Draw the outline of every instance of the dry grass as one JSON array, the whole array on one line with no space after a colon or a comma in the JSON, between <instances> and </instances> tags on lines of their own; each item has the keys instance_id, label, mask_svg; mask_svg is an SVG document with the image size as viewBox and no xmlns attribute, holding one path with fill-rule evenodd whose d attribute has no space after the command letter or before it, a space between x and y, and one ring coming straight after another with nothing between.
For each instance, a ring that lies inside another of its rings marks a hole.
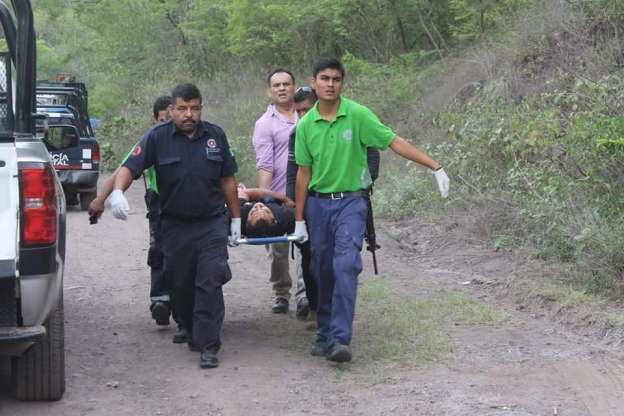
<instances>
[{"instance_id":1,"label":"dry grass","mask_svg":"<svg viewBox=\"0 0 624 416\"><path fill-rule=\"evenodd\" d=\"M406 299L392 289L388 280L380 278L368 281L360 287L359 296L358 314L356 318L354 348L358 356L358 362L367 363L371 366L385 367L399 364L403 366L418 366L424 363L442 359L453 351L453 341L449 334L450 329L456 324L471 325L483 325L503 321L503 315L484 304L466 295L455 293L441 294L431 298L416 300Z\"/></svg>"}]
</instances>

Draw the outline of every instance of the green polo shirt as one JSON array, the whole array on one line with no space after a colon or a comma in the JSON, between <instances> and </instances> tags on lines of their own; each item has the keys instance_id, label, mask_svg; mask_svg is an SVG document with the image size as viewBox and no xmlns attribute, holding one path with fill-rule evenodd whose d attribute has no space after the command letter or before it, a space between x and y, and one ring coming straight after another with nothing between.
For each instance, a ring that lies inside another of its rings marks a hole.
<instances>
[{"instance_id":1,"label":"green polo shirt","mask_svg":"<svg viewBox=\"0 0 624 416\"><path fill-rule=\"evenodd\" d=\"M158 194L159 193L157 184L155 168L152 166L145 171L145 176L147 184L148 189L152 190ZM131 155L134 150L135 145L130 151L121 162L120 166L124 166L123 165Z\"/></svg>"},{"instance_id":2,"label":"green polo shirt","mask_svg":"<svg viewBox=\"0 0 624 416\"><path fill-rule=\"evenodd\" d=\"M295 159L298 165L311 167L312 174L309 189L322 193L355 191L368 188L372 183L367 163L367 146L383 150L391 144L396 135L389 127L385 126L371 110L351 100L341 97L338 111L334 120L330 122L322 118L318 110L318 102L299 122L296 129Z\"/></svg>"}]
</instances>

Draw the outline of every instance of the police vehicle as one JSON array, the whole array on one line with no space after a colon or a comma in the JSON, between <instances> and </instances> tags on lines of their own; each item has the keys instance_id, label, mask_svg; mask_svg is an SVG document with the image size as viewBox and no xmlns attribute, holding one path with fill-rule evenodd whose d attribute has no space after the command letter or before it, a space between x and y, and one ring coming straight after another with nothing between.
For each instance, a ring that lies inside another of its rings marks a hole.
<instances>
[{"instance_id":1,"label":"police vehicle","mask_svg":"<svg viewBox=\"0 0 624 416\"><path fill-rule=\"evenodd\" d=\"M86 210L97 194L97 182L99 177L100 149L93 130L88 113L88 94L84 84L75 82L61 82L39 81L37 85L37 112L47 115L47 126L62 126L66 134L62 134L66 141L55 140L47 141L48 148L52 161L60 179L69 205L74 205L80 203L81 209ZM39 135L43 134L45 121L39 123Z\"/></svg>"}]
</instances>

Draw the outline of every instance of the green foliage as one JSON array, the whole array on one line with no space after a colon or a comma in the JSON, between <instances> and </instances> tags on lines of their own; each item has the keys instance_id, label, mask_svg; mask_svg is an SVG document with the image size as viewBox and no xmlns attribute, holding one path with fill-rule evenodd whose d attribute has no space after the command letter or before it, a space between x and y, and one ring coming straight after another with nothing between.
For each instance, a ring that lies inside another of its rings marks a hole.
<instances>
[{"instance_id":1,"label":"green foliage","mask_svg":"<svg viewBox=\"0 0 624 416\"><path fill-rule=\"evenodd\" d=\"M39 79L53 79L54 75L63 72L68 63L66 57L59 54L43 40L39 39L37 42L37 54L38 52L37 61L37 74Z\"/></svg>"},{"instance_id":2,"label":"green foliage","mask_svg":"<svg viewBox=\"0 0 624 416\"><path fill-rule=\"evenodd\" d=\"M147 115L140 119L134 117L126 118L118 116L108 119L104 119L99 127L97 132L102 154L102 164L104 170L113 170L117 168L120 162L126 155L132 147L142 136L149 126L149 120Z\"/></svg>"},{"instance_id":3,"label":"green foliage","mask_svg":"<svg viewBox=\"0 0 624 416\"><path fill-rule=\"evenodd\" d=\"M438 117L438 122L448 130L454 151L448 153L455 173L480 189L479 197L494 192L511 199L510 203L516 207L513 218L496 229L493 238L497 247L509 246L509 241L499 237L514 235L513 245L528 243L537 248L543 257L554 257L577 265L577 279L589 290L619 290L624 268L622 229L624 190L624 170L621 165L624 119L613 113L613 93L624 88L621 73L613 73L596 83L579 80L568 90L555 89L527 97L518 103L498 97L490 98L485 88L467 104L455 106ZM468 151L477 156L466 159L461 154Z\"/></svg>"},{"instance_id":4,"label":"green foliage","mask_svg":"<svg viewBox=\"0 0 624 416\"><path fill-rule=\"evenodd\" d=\"M598 15L602 15L602 17L613 18L621 18L621 13L624 8L624 0L590 0L588 1L578 2L587 12L593 14Z\"/></svg>"},{"instance_id":5,"label":"green foliage","mask_svg":"<svg viewBox=\"0 0 624 416\"><path fill-rule=\"evenodd\" d=\"M612 153L621 153L624 148L624 117L620 116L615 116L613 117L604 117L596 122L595 127L596 132L594 134L595 139L598 146Z\"/></svg>"},{"instance_id":6,"label":"green foliage","mask_svg":"<svg viewBox=\"0 0 624 416\"><path fill-rule=\"evenodd\" d=\"M264 72L268 67L285 66L308 73L310 64L322 56L341 56L347 52L353 59L351 63L370 62L389 64L389 70L405 72L404 84L394 86L392 99L403 100L400 91L407 95L413 92L415 83L408 84L407 77L415 73L408 66L423 63L448 53L450 44L457 38L451 28L472 5L450 0L361 0L335 1L201 0L191 2L183 0L103 0L95 2L69 2L61 0L35 0L34 4L39 45L40 64L38 69L40 78L53 78L58 71L73 73L88 84L91 94L92 112L103 118L112 117L127 105L135 103L154 85L172 84L190 79L209 81L227 74L243 72ZM521 2L508 0L487 9L497 10L496 19ZM385 70L376 66L370 80L382 83ZM470 30L463 28L460 36L469 34Z\"/></svg>"},{"instance_id":7,"label":"green foliage","mask_svg":"<svg viewBox=\"0 0 624 416\"><path fill-rule=\"evenodd\" d=\"M296 24L291 13L292 4L288 1L262 1L236 0L231 3L229 10L231 14L228 23L228 38L230 45L229 49L232 53L266 65L285 63L290 64L290 56L295 45L292 39L296 38Z\"/></svg>"},{"instance_id":8,"label":"green foliage","mask_svg":"<svg viewBox=\"0 0 624 416\"><path fill-rule=\"evenodd\" d=\"M381 119L388 121L406 116L405 109L398 104L416 102L423 95L425 88L425 81L429 73L437 71L438 67L434 63L427 67L425 65L430 62L431 56L419 53L400 55L393 59L387 64L372 63L354 56L348 52L343 55L342 60L347 70L346 95L365 104L376 112ZM380 95L380 88L384 90Z\"/></svg>"},{"instance_id":9,"label":"green foliage","mask_svg":"<svg viewBox=\"0 0 624 416\"><path fill-rule=\"evenodd\" d=\"M373 196L373 204L375 211L382 215L396 218L412 216L417 211L421 217L426 211L438 211L442 206L443 202L439 197L430 173L420 167L416 167L413 163L398 159L392 167L383 164L383 174L376 184ZM393 175L396 171L402 173Z\"/></svg>"},{"instance_id":10,"label":"green foliage","mask_svg":"<svg viewBox=\"0 0 624 416\"><path fill-rule=\"evenodd\" d=\"M449 5L454 21L451 27L451 33L459 40L473 39L483 36L487 31L496 29L505 22L508 22L507 17L512 16L519 10L526 9L537 3L535 0L449 0Z\"/></svg>"},{"instance_id":11,"label":"green foliage","mask_svg":"<svg viewBox=\"0 0 624 416\"><path fill-rule=\"evenodd\" d=\"M243 182L249 187L255 187L257 182L257 176L255 166L256 162L253 147L250 136L240 136L238 137L233 137L229 138L229 142L238 166L238 171L236 175L239 182Z\"/></svg>"}]
</instances>

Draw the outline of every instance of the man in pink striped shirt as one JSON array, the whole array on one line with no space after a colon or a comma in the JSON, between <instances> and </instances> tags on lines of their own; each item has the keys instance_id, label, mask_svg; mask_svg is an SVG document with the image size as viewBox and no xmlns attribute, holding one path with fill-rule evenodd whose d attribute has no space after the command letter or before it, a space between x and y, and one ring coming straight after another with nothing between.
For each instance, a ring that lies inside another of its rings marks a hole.
<instances>
[{"instance_id":1,"label":"man in pink striped shirt","mask_svg":"<svg viewBox=\"0 0 624 416\"><path fill-rule=\"evenodd\" d=\"M272 71L267 77L268 89L268 94L272 101L267 110L255 123L253 135L253 144L256 155L256 167L258 174L258 187L285 194L286 190L286 170L287 166L289 137L298 120L294 102L295 82L293 74L287 70L279 68ZM270 280L273 284L273 290L275 294L275 301L272 307L273 313L287 313L289 308L290 290L292 286L292 279L289 272L289 263L288 258L289 244L272 244L267 247L271 261L271 269Z\"/></svg>"}]
</instances>

